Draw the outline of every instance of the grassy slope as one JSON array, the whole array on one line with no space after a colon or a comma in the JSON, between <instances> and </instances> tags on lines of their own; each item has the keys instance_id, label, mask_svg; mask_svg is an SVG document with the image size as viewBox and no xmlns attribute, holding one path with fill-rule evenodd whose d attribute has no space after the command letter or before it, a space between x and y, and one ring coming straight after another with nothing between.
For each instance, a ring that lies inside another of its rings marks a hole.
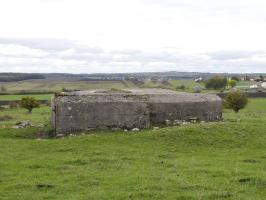
<instances>
[{"instance_id":1,"label":"grassy slope","mask_svg":"<svg viewBox=\"0 0 266 200\"><path fill-rule=\"evenodd\" d=\"M33 81L26 81L14 82L6 83L4 84L8 91L13 91L26 90L30 91L31 90L36 90L34 91L42 90L47 91L45 90L52 91L61 91L63 87L64 88L71 89L93 89L100 88L98 89L105 88L126 88L128 82L116 81L59 81L53 80L49 81L45 80L37 80Z\"/></svg>"},{"instance_id":2,"label":"grassy slope","mask_svg":"<svg viewBox=\"0 0 266 200\"><path fill-rule=\"evenodd\" d=\"M36 140L31 137L38 130L34 129L19 130L4 128L0 129L0 189L1 199L98 199L175 199L179 200L214 199L239 199L243 200L264 199L266 195L266 133L266 99L251 100L249 107L240 113L241 117L241 122L231 122L236 116L229 111L225 111L225 121L218 123L197 124L181 127L174 127L164 128L157 131L144 130L139 133L111 132L98 132L93 134L53 140ZM43 123L48 121L48 107L43 107L33 111L33 115L22 115L25 111L20 110L8 111L4 114L13 113L18 121L21 118L34 118L36 123Z\"/></svg>"},{"instance_id":3,"label":"grassy slope","mask_svg":"<svg viewBox=\"0 0 266 200\"><path fill-rule=\"evenodd\" d=\"M88 89L104 89L102 88L109 89L114 88L121 89L137 87L132 83L127 81L50 81L36 80L34 81L24 81L5 83L4 84L9 92L15 92L23 90L30 91L62 91L62 88L73 89L87 90ZM20 100L22 97L27 96L31 96L35 97L40 100L50 100L53 94L32 94L28 95L0 95L0 101L3 100Z\"/></svg>"}]
</instances>

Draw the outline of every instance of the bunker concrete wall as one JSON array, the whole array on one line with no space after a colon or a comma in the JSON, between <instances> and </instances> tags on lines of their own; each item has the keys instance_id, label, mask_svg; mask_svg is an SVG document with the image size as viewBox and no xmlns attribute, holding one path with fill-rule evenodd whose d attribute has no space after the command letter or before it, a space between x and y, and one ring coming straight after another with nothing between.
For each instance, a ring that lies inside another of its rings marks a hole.
<instances>
[{"instance_id":1,"label":"bunker concrete wall","mask_svg":"<svg viewBox=\"0 0 266 200\"><path fill-rule=\"evenodd\" d=\"M54 104L55 108L55 112L54 123L56 130L57 134L63 133L67 133L95 129L116 128L116 127L128 129L132 129L136 127L141 128L148 128L150 123L148 105L139 98L135 98L135 100L129 99L122 101L99 101L89 101L85 98L86 99L75 98L68 101L68 97L64 97L56 100Z\"/></svg>"},{"instance_id":2,"label":"bunker concrete wall","mask_svg":"<svg viewBox=\"0 0 266 200\"><path fill-rule=\"evenodd\" d=\"M198 94L176 93L164 95L159 94L157 95L149 95L149 103L150 119L152 123L162 123L167 119L172 121L175 120L186 120L190 118L196 118L200 120L209 121L216 121L221 120L222 116L222 101L219 97L215 95L203 94Z\"/></svg>"},{"instance_id":3,"label":"bunker concrete wall","mask_svg":"<svg viewBox=\"0 0 266 200\"><path fill-rule=\"evenodd\" d=\"M65 134L73 132L91 130L91 129L120 128L126 129L141 128L148 128L151 122L153 124L160 124L165 122L165 120L185 120L191 118L198 118L199 120L210 121L217 121L222 119L222 101L218 96L214 95L196 94L176 93L170 92L166 94L155 94L151 93L145 94L140 92L135 94L91 94L91 92L86 95L82 95L58 96L52 100L53 112L53 123L57 134Z\"/></svg>"},{"instance_id":4,"label":"bunker concrete wall","mask_svg":"<svg viewBox=\"0 0 266 200\"><path fill-rule=\"evenodd\" d=\"M217 102L195 102L197 103L189 102L185 102L181 103L149 103L150 116L150 120L152 124L163 123L167 119L171 121L178 120L186 120L190 118L196 118L202 121L216 121L221 120L222 116L221 111L221 106L222 105Z\"/></svg>"}]
</instances>

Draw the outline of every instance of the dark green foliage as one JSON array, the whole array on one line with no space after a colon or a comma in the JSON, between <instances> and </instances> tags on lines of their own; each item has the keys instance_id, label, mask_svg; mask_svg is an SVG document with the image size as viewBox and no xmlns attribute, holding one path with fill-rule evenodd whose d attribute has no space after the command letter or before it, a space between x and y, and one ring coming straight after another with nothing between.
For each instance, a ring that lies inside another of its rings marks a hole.
<instances>
[{"instance_id":1,"label":"dark green foliage","mask_svg":"<svg viewBox=\"0 0 266 200\"><path fill-rule=\"evenodd\" d=\"M31 113L33 108L37 108L41 105L40 104L37 100L36 98L32 97L23 97L21 101L21 107L26 109L30 112L28 113Z\"/></svg>"},{"instance_id":2,"label":"dark green foliage","mask_svg":"<svg viewBox=\"0 0 266 200\"><path fill-rule=\"evenodd\" d=\"M247 105L248 101L247 95L245 93L237 91L233 92L231 92L227 94L224 100L226 107L231 109L235 111L236 113L241 109L242 109Z\"/></svg>"},{"instance_id":3,"label":"dark green foliage","mask_svg":"<svg viewBox=\"0 0 266 200\"><path fill-rule=\"evenodd\" d=\"M184 86L186 85L181 84L183 85L180 85L176 86L176 90L183 90L184 91L186 87Z\"/></svg>"},{"instance_id":4,"label":"dark green foliage","mask_svg":"<svg viewBox=\"0 0 266 200\"><path fill-rule=\"evenodd\" d=\"M0 73L0 82L9 82L18 81L34 79L44 79L45 77L43 75L39 74L31 74L15 73Z\"/></svg>"},{"instance_id":5,"label":"dark green foliage","mask_svg":"<svg viewBox=\"0 0 266 200\"><path fill-rule=\"evenodd\" d=\"M210 79L205 82L205 87L208 89L225 89L225 88L227 85L227 78L223 77L216 76Z\"/></svg>"},{"instance_id":6,"label":"dark green foliage","mask_svg":"<svg viewBox=\"0 0 266 200\"><path fill-rule=\"evenodd\" d=\"M237 81L236 80L232 80L232 79L228 81L228 85L231 87L235 87L237 83Z\"/></svg>"},{"instance_id":7,"label":"dark green foliage","mask_svg":"<svg viewBox=\"0 0 266 200\"><path fill-rule=\"evenodd\" d=\"M232 76L231 79L232 80L234 80L238 82L239 80L240 82L240 78L236 76Z\"/></svg>"},{"instance_id":8,"label":"dark green foliage","mask_svg":"<svg viewBox=\"0 0 266 200\"><path fill-rule=\"evenodd\" d=\"M64 87L62 88L62 92L68 92L68 89Z\"/></svg>"}]
</instances>

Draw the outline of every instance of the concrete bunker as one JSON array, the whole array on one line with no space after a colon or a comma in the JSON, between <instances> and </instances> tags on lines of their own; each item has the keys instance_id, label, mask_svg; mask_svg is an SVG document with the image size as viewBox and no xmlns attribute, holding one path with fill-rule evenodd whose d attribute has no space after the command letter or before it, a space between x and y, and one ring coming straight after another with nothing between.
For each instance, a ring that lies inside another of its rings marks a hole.
<instances>
[{"instance_id":1,"label":"concrete bunker","mask_svg":"<svg viewBox=\"0 0 266 200\"><path fill-rule=\"evenodd\" d=\"M53 120L53 124L57 134L66 134L79 131L86 131L94 129L123 128L121 129L148 128L153 124L154 125L164 123L166 119L171 121L178 120L186 120L190 118L197 118L198 120L211 121L219 121L222 117L222 99L216 95L178 92L162 89L132 89L130 90L102 90L80 91L61 93L55 96L52 100Z\"/></svg>"}]
</instances>

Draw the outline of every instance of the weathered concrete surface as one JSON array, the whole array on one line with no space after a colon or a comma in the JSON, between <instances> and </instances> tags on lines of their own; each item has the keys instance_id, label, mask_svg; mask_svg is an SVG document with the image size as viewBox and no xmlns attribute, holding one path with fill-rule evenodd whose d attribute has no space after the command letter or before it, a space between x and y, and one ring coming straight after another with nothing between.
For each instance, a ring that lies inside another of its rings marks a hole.
<instances>
[{"instance_id":1,"label":"weathered concrete surface","mask_svg":"<svg viewBox=\"0 0 266 200\"><path fill-rule=\"evenodd\" d=\"M148 105L149 103L150 118L151 122L155 124L164 122L167 119L173 121L177 119L180 120L186 120L190 118L197 118L198 120L211 121L219 121L222 117L222 106L221 99L214 95L191 94L183 93L175 93L177 94L157 95L154 94L149 96L149 100Z\"/></svg>"},{"instance_id":2,"label":"weathered concrete surface","mask_svg":"<svg viewBox=\"0 0 266 200\"><path fill-rule=\"evenodd\" d=\"M80 95L59 96L54 99L54 125L56 129L57 134L74 132L84 130L89 130L97 128L101 129L108 128L117 128L115 127L131 129L136 127L141 128L149 128L149 112L147 102L147 97L142 95L100 94L93 95L88 93L88 95L78 96Z\"/></svg>"},{"instance_id":3,"label":"weathered concrete surface","mask_svg":"<svg viewBox=\"0 0 266 200\"><path fill-rule=\"evenodd\" d=\"M185 120L191 118L198 118L199 120L210 121L219 121L222 117L222 101L218 96L214 95L202 94L180 93L172 91L160 89L133 89L135 90L123 91L106 91L102 90L92 91L83 91L64 93L57 96L52 100L53 114L53 123L57 134L65 134L77 131L91 130L97 128L103 129L106 128L119 128L128 129L139 128L141 129L150 127L150 123L155 124L163 123L166 120Z\"/></svg>"}]
</instances>

